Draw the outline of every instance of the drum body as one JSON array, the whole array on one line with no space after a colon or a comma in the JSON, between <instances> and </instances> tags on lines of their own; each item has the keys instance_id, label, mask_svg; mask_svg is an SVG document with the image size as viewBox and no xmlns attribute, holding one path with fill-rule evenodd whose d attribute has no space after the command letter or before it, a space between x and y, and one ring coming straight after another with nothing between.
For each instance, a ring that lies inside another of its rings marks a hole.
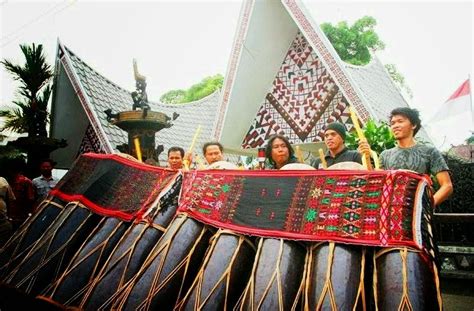
<instances>
[{"instance_id":1,"label":"drum body","mask_svg":"<svg viewBox=\"0 0 474 311\"><path fill-rule=\"evenodd\" d=\"M84 240L93 230L97 225L102 217L93 213L88 209L78 203L70 203L65 207L63 212L59 215L55 221L23 259L9 274L4 281L28 293L35 295L39 294L63 272L67 264Z\"/></svg>"},{"instance_id":2,"label":"drum body","mask_svg":"<svg viewBox=\"0 0 474 311\"><path fill-rule=\"evenodd\" d=\"M15 233L4 246L0 251L0 278L9 273L14 266L15 268L28 252L54 222L54 221L63 210L66 203L56 198L43 201L37 213L28 219Z\"/></svg>"},{"instance_id":3,"label":"drum body","mask_svg":"<svg viewBox=\"0 0 474 311\"><path fill-rule=\"evenodd\" d=\"M166 232L153 249L136 276L127 284L121 288L113 307L117 309L134 310L138 309L142 310L151 309L162 310L173 309L179 297L183 295L195 278L205 253L211 235L208 229L200 223L184 215L179 215L172 222Z\"/></svg>"},{"instance_id":4,"label":"drum body","mask_svg":"<svg viewBox=\"0 0 474 311\"><path fill-rule=\"evenodd\" d=\"M259 243L251 277L248 283L236 309L243 310L288 310L295 309L302 297L304 281L305 255L305 247L298 243L293 241L286 241L282 239L271 239L261 238Z\"/></svg>"},{"instance_id":5,"label":"drum body","mask_svg":"<svg viewBox=\"0 0 474 311\"><path fill-rule=\"evenodd\" d=\"M179 303L177 309L182 310L229 310L233 308L244 289L251 271L252 264L255 257L255 248L252 242L248 238L225 231L219 230L211 239L211 243L201 268L190 289L183 300Z\"/></svg>"},{"instance_id":6,"label":"drum body","mask_svg":"<svg viewBox=\"0 0 474 311\"><path fill-rule=\"evenodd\" d=\"M436 268L428 258L422 256L419 251L413 251L406 248L398 249L383 249L378 251L374 257L375 264L374 279L376 286L374 286L377 307L381 310L441 310L439 290L436 286L436 280L437 276L433 273Z\"/></svg>"},{"instance_id":7,"label":"drum body","mask_svg":"<svg viewBox=\"0 0 474 311\"><path fill-rule=\"evenodd\" d=\"M340 162L332 165L328 167L328 169L333 170L363 170L367 169L361 164L356 162L348 161L344 161L346 162Z\"/></svg>"},{"instance_id":8,"label":"drum body","mask_svg":"<svg viewBox=\"0 0 474 311\"><path fill-rule=\"evenodd\" d=\"M88 309L97 309L108 306L113 303L118 291L131 279L132 279L141 268L145 260L169 224L177 208L177 198L181 184L179 179L168 192L164 196L160 198L158 205L151 208L141 221L132 225L121 238L113 250L110 256L108 256L98 273L89 281L84 289L85 293L79 306Z\"/></svg>"},{"instance_id":9,"label":"drum body","mask_svg":"<svg viewBox=\"0 0 474 311\"><path fill-rule=\"evenodd\" d=\"M77 306L88 285L97 274L128 227L129 224L118 219L109 217L103 219L97 229L86 240L78 252L77 252L65 271L53 286L53 290L49 295L53 300L71 306Z\"/></svg>"},{"instance_id":10,"label":"drum body","mask_svg":"<svg viewBox=\"0 0 474 311\"><path fill-rule=\"evenodd\" d=\"M306 306L311 310L352 310L359 305L361 309L365 309L365 272L367 267L364 247L340 244L330 243L319 243L309 247L307 279L305 291Z\"/></svg>"},{"instance_id":11,"label":"drum body","mask_svg":"<svg viewBox=\"0 0 474 311\"><path fill-rule=\"evenodd\" d=\"M131 226L119 242L96 277L92 280L92 284L88 288L79 307L89 310L97 310L111 302L111 298L115 294L117 290L127 282L138 272L149 253L159 239L163 232L161 228L153 227L151 224L142 222Z\"/></svg>"}]
</instances>

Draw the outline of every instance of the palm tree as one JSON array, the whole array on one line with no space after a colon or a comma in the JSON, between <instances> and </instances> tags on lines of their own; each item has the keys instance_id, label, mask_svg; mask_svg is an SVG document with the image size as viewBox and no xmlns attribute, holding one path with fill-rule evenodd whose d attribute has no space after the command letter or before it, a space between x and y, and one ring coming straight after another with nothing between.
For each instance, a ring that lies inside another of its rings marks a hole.
<instances>
[{"instance_id":1,"label":"palm tree","mask_svg":"<svg viewBox=\"0 0 474 311\"><path fill-rule=\"evenodd\" d=\"M1 130L9 129L19 133L28 133L28 137L47 137L47 133L46 129L48 113L47 112L47 106L51 93L51 88L48 84L53 75L53 72L50 65L46 63L46 58L43 52L43 47L40 43L37 47L33 42L32 46L24 45L19 45L25 58L25 65L15 65L11 61L5 60L0 62L7 71L11 73L14 80L20 81L19 93L24 99L12 102L18 107L7 110L1 110L0 114L5 120L5 124Z\"/></svg>"},{"instance_id":2,"label":"palm tree","mask_svg":"<svg viewBox=\"0 0 474 311\"><path fill-rule=\"evenodd\" d=\"M8 143L8 146L12 147L27 153L27 161L28 165L26 173L28 177L36 177L39 173L39 161L44 158L48 158L50 153L60 147L65 147L67 144L65 140L60 140L47 137L47 132L46 128L48 120L47 106L51 96L52 88L49 82L53 76L53 72L50 65L46 63L46 58L43 51L43 46L32 44L31 46L25 45L19 45L26 61L23 65L18 65L6 60L0 62L4 67L13 77L13 79L20 83L19 90L20 99L13 101L14 108L0 110L0 116L6 121L0 131L8 129L18 133L27 133L28 137L20 137L16 140Z\"/></svg>"}]
</instances>

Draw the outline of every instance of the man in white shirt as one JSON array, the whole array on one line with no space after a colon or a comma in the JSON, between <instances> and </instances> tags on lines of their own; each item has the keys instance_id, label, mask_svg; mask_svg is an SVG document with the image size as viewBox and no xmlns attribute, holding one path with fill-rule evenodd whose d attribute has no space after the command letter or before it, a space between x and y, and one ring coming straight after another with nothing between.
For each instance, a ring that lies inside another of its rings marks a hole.
<instances>
[{"instance_id":1,"label":"man in white shirt","mask_svg":"<svg viewBox=\"0 0 474 311\"><path fill-rule=\"evenodd\" d=\"M59 180L52 176L52 170L55 164L53 160L49 159L46 159L40 162L40 170L42 175L40 177L34 178L32 182L35 189L36 197L36 206L48 196L50 190L54 188Z\"/></svg>"}]
</instances>

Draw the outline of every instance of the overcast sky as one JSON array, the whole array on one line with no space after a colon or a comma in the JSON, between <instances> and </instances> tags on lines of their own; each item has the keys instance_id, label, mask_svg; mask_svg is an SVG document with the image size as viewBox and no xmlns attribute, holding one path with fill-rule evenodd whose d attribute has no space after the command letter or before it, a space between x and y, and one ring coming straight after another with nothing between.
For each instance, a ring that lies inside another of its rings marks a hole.
<instances>
[{"instance_id":1,"label":"overcast sky","mask_svg":"<svg viewBox=\"0 0 474 311\"><path fill-rule=\"evenodd\" d=\"M0 41L1 57L17 62L23 62L19 44L36 42L44 45L50 64L54 63L58 38L81 58L99 72L124 88L134 90L132 59L137 58L140 72L147 77L147 92L150 99L157 101L162 94L171 89L186 88L207 76L219 73L225 74L240 11L241 1L146 1L142 2L112 1L76 1L50 2L0 1L1 18ZM395 2L325 1L314 1L304 0L317 23L346 20L351 22L366 15L374 16L378 23L376 30L386 45L386 49L377 54L384 64L394 63L405 77L414 94L409 104L421 111L423 120L427 120L472 72L473 33L472 24L473 6L471 1L457 2L399 1ZM12 102L16 85L2 67L1 72L1 105ZM452 136L450 142L459 143L466 137L451 128L447 129L434 128L430 132L436 136Z\"/></svg>"}]
</instances>

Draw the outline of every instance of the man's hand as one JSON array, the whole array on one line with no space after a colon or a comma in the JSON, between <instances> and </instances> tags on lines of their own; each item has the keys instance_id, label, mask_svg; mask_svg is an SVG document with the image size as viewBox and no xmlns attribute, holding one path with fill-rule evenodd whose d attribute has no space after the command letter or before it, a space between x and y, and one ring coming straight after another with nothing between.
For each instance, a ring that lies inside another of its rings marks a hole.
<instances>
[{"instance_id":1,"label":"man's hand","mask_svg":"<svg viewBox=\"0 0 474 311\"><path fill-rule=\"evenodd\" d=\"M183 167L185 170L189 170L193 162L193 154L190 152L186 152L183 158Z\"/></svg>"},{"instance_id":2,"label":"man's hand","mask_svg":"<svg viewBox=\"0 0 474 311\"><path fill-rule=\"evenodd\" d=\"M359 140L358 152L363 155L368 155L366 156L370 157L371 151L371 149L369 143L368 144L367 139L364 138Z\"/></svg>"}]
</instances>

